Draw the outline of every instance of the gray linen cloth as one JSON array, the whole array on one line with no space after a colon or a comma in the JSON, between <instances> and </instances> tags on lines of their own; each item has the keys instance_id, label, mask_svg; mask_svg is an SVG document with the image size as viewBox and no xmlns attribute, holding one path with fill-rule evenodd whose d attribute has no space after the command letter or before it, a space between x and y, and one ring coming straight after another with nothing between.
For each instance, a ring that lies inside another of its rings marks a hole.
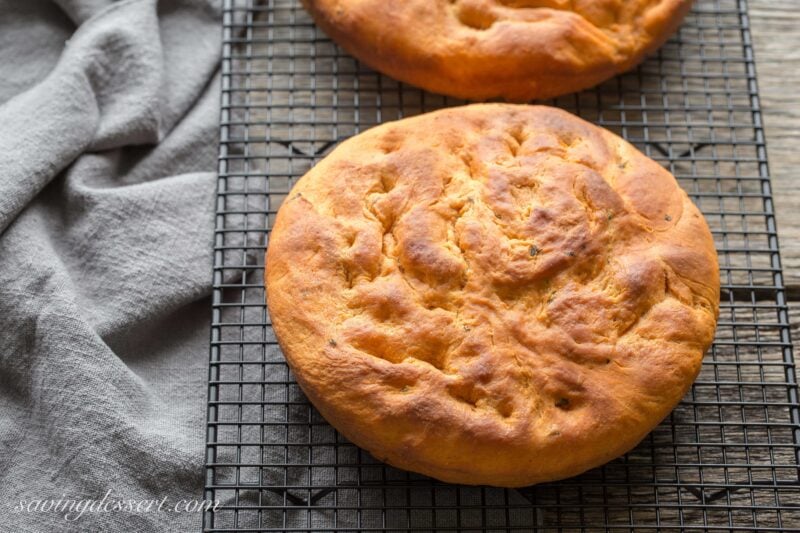
<instances>
[{"instance_id":1,"label":"gray linen cloth","mask_svg":"<svg viewBox=\"0 0 800 533\"><path fill-rule=\"evenodd\" d=\"M198 531L201 514L166 512L86 512L79 520L67 521L62 513L20 510L20 500L101 498L111 489L113 499L202 499L209 306L219 91L217 75L220 45L219 5L211 0L0 0L0 492L0 532L120 531Z\"/></svg>"}]
</instances>

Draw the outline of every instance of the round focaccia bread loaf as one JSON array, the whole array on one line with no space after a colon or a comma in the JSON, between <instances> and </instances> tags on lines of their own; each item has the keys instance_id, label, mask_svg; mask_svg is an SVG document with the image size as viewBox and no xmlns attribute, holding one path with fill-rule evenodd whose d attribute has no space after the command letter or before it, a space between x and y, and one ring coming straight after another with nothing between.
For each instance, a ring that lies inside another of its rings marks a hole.
<instances>
[{"instance_id":1,"label":"round focaccia bread loaf","mask_svg":"<svg viewBox=\"0 0 800 533\"><path fill-rule=\"evenodd\" d=\"M324 417L353 442L392 465L451 482L515 487L567 477L601 464L630 450L677 404L699 372L703 355L713 339L719 302L719 273L712 237L704 219L670 173L617 136L556 108L502 104L481 104L435 112L379 126L346 141L298 181L280 209L268 245L266 269L267 301L274 330L299 384Z\"/></svg>"},{"instance_id":2,"label":"round focaccia bread loaf","mask_svg":"<svg viewBox=\"0 0 800 533\"><path fill-rule=\"evenodd\" d=\"M692 0L301 0L319 26L347 51L368 65L397 79L434 92L469 99L504 98L514 101L553 97L591 87L634 66L663 43L676 29L690 8Z\"/></svg>"}]
</instances>

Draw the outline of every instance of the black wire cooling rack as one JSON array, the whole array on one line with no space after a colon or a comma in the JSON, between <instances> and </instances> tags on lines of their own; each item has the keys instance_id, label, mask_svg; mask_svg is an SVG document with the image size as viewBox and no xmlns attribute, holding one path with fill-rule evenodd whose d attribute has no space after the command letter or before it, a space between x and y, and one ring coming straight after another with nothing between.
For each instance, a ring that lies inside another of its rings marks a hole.
<instances>
[{"instance_id":1,"label":"black wire cooling rack","mask_svg":"<svg viewBox=\"0 0 800 533\"><path fill-rule=\"evenodd\" d=\"M213 310L208 407L206 498L221 501L216 511L204 514L204 531L471 531L800 531L800 484L798 478L800 423L795 376L746 4L743 0L698 0L679 34L640 67L595 89L549 102L619 133L670 170L702 210L714 234L721 264L722 302L716 343L707 355L699 378L677 409L627 456L573 479L519 490L453 486L386 466L343 439L312 408L292 378L273 335L264 301L263 276L264 250L275 213L294 182L337 143L375 124L462 102L416 90L371 71L340 50L314 25L296 0L225 0L220 154L215 241Z\"/></svg>"}]
</instances>

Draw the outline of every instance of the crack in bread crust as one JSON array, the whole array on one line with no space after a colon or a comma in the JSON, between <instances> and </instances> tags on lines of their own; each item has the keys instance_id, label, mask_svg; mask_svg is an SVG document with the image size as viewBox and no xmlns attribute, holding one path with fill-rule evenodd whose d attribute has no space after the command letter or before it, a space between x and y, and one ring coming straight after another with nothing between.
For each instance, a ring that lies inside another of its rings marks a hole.
<instances>
[{"instance_id":1,"label":"crack in bread crust","mask_svg":"<svg viewBox=\"0 0 800 533\"><path fill-rule=\"evenodd\" d=\"M431 91L468 99L485 99L501 97L514 101L553 97L590 87L631 68L656 49L674 32L690 8L690 0L301 0L318 25L346 50L370 66L395 78Z\"/></svg>"},{"instance_id":2,"label":"crack in bread crust","mask_svg":"<svg viewBox=\"0 0 800 533\"><path fill-rule=\"evenodd\" d=\"M270 241L267 264L268 304L276 333L301 386L324 415L349 438L392 463L451 481L515 486L574 474L626 451L674 407L699 371L703 353L712 341L719 301L718 269L712 238L699 212L667 171L614 135L556 108L486 104L446 110L380 126L347 141L301 179L279 213ZM520 467L514 460L520 452L540 458ZM563 445L575 450L573 459L555 458Z\"/></svg>"}]
</instances>

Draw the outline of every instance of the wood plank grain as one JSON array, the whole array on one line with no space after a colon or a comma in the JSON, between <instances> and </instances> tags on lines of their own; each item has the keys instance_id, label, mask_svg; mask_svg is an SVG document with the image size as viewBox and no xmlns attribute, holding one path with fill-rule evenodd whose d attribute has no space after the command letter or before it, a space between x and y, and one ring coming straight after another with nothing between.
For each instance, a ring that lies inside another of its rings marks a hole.
<instances>
[{"instance_id":1,"label":"wood plank grain","mask_svg":"<svg viewBox=\"0 0 800 533\"><path fill-rule=\"evenodd\" d=\"M800 167L800 74L800 4L795 0L749 0L749 7L751 27L768 151L784 271L785 283L789 290L791 300L800 302L800 224L800 183L797 178Z\"/></svg>"}]
</instances>

